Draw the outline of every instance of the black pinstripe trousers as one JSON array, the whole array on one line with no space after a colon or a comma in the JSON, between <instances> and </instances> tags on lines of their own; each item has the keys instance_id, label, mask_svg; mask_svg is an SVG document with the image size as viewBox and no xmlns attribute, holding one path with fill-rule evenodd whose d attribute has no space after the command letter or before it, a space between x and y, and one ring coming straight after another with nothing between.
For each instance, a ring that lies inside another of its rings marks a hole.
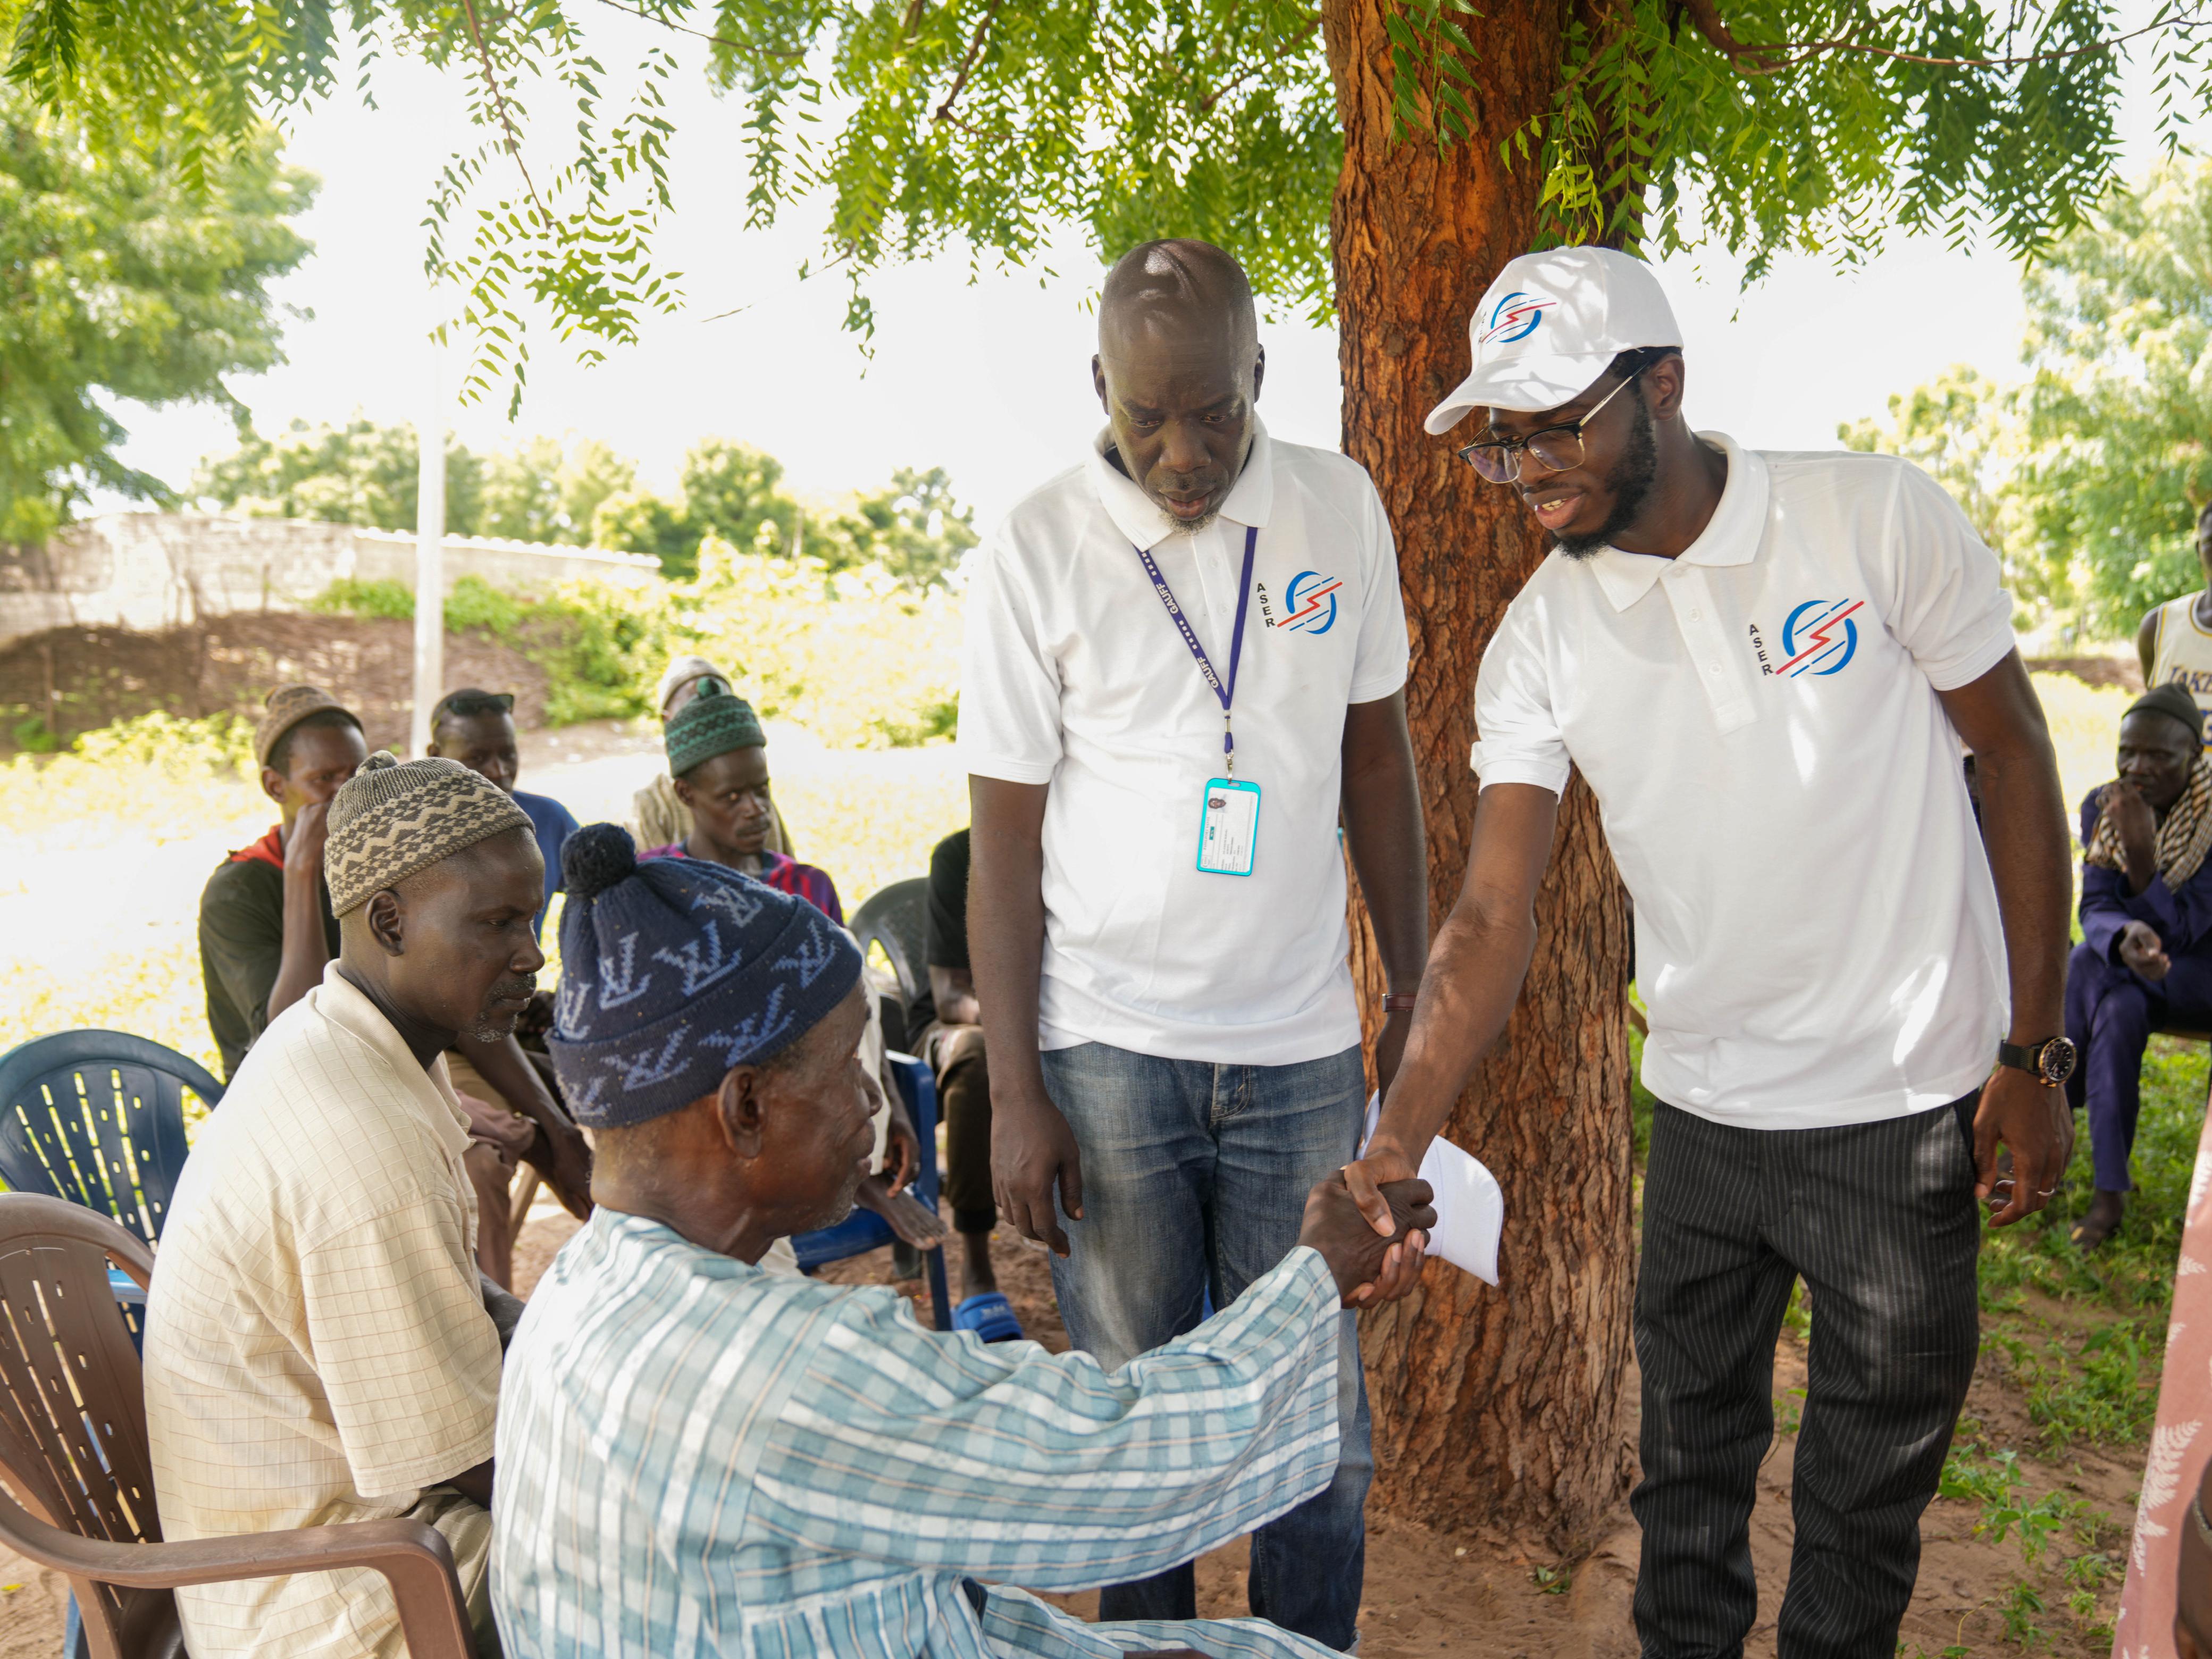
<instances>
[{"instance_id":1,"label":"black pinstripe trousers","mask_svg":"<svg viewBox=\"0 0 2212 1659\"><path fill-rule=\"evenodd\" d=\"M1919 1565L1919 1517L1933 1495L1977 1356L1978 1218L1972 1191L1972 1096L1947 1108L1869 1124L1798 1130L1759 1130L1716 1123L1660 1103L1656 1108L1647 1169L1633 1337L1642 1375L1641 1480L1631 1500L1644 1537L1633 1612L1646 1659L1735 1659L1755 1620L1757 1600L1748 1535L1759 1468L1772 1441L1772 1356L1794 1281L1802 1274L1812 1294L1808 1393L1796 1446L1792 1496L1796 1540L1778 1629L1778 1659L1891 1659Z\"/></svg>"}]
</instances>

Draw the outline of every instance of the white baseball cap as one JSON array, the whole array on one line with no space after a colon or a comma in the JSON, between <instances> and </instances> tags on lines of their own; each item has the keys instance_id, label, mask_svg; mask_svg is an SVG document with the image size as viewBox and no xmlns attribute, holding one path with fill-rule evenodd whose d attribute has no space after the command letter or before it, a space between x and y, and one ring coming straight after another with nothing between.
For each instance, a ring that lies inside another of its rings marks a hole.
<instances>
[{"instance_id":1,"label":"white baseball cap","mask_svg":"<svg viewBox=\"0 0 2212 1659\"><path fill-rule=\"evenodd\" d=\"M1530 412L1559 407L1585 392L1623 350L1682 345L1682 335L1655 272L1643 262L1613 249L1577 246L1525 255L1511 260L1489 288L1468 323L1473 363L1471 374L1425 419L1426 432L1440 435L1479 406Z\"/></svg>"}]
</instances>

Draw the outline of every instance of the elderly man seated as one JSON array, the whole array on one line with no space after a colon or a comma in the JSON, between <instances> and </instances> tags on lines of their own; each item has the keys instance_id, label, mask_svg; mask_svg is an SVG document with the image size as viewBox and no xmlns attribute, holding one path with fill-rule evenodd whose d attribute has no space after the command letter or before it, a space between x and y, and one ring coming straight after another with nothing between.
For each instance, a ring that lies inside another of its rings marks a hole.
<instances>
[{"instance_id":1,"label":"elderly man seated","mask_svg":"<svg viewBox=\"0 0 2212 1659\"><path fill-rule=\"evenodd\" d=\"M1327 1650L1255 1620L1088 1626L990 1578L1066 1590L1163 1571L1283 1512L1328 1484L1337 1460L1337 1313L1346 1299L1407 1286L1433 1215L1420 1182L1400 1184L1396 1239L1366 1233L1340 1180L1314 1189L1298 1247L1212 1322L1109 1375L1087 1356L923 1331L895 1291L765 1275L755 1266L773 1238L840 1219L866 1169L869 1114L855 1054L866 1016L858 950L814 907L704 860L637 862L627 835L594 825L570 842L554 1054L567 1098L595 1134L594 1214L540 1283L518 1333L501 1392L493 1593L506 1652L518 1656L1100 1656L1189 1645L1213 1656L1322 1659Z\"/></svg>"},{"instance_id":2,"label":"elderly man seated","mask_svg":"<svg viewBox=\"0 0 2212 1659\"><path fill-rule=\"evenodd\" d=\"M501 1334L520 1306L482 1280L474 1261L478 1218L468 1170L469 1121L447 1079L444 1055L462 1034L493 1042L510 1032L544 963L532 928L543 894L543 864L529 818L494 784L449 759L398 762L379 753L334 796L323 864L341 946L316 987L278 1016L255 1042L200 1136L175 1192L149 1299L143 1380L161 1523L170 1541L410 1516L434 1526L450 1543L484 1652L495 1650L485 1583ZM406 1651L389 1588L375 1571L349 1570L201 1586L176 1592L185 1639L194 1659L398 1659Z\"/></svg>"},{"instance_id":3,"label":"elderly man seated","mask_svg":"<svg viewBox=\"0 0 2212 1659\"><path fill-rule=\"evenodd\" d=\"M2072 1237L2085 1250L2100 1245L2123 1220L2140 1098L2140 1070L2150 1033L2159 1029L2212 1030L2212 871L2205 862L2212 843L2212 764L2203 757L2200 712L2187 690L2169 684L2156 688L2130 705L2120 725L2117 780L2092 791L2081 804L2081 836L2085 851L2080 915L2083 942L2074 949L2068 969L2066 1028L2081 1058L2067 1088L2076 1109L2087 1104L2096 1194Z\"/></svg>"}]
</instances>

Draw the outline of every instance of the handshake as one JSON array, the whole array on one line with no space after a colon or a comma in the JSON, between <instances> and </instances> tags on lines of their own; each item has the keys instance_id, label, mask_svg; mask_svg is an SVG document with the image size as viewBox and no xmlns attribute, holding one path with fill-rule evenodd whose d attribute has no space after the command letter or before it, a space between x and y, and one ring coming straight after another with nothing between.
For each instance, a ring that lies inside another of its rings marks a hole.
<instances>
[{"instance_id":1,"label":"handshake","mask_svg":"<svg viewBox=\"0 0 2212 1659\"><path fill-rule=\"evenodd\" d=\"M1363 1307L1392 1300L1410 1290L1419 1275L1429 1234L1437 1224L1431 1184L1419 1178L1385 1182L1377 1189L1389 1203L1395 1230L1387 1237L1379 1233L1361 1211L1340 1171L1316 1184L1308 1196L1298 1243L1316 1249L1329 1267L1346 1307Z\"/></svg>"}]
</instances>

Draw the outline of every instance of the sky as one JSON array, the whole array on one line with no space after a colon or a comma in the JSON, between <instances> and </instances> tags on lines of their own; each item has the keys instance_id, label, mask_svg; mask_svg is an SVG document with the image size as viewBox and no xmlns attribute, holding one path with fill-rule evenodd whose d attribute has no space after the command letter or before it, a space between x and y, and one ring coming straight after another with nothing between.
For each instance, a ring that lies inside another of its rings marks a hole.
<instances>
[{"instance_id":1,"label":"sky","mask_svg":"<svg viewBox=\"0 0 2212 1659\"><path fill-rule=\"evenodd\" d=\"M673 89L675 209L660 232L662 266L684 271L684 313L647 320L641 342L588 368L541 329L520 416L509 423L503 394L487 405L448 408L449 426L471 448L498 448L534 434L596 436L639 460L645 483L672 489L684 450L706 434L736 438L780 457L797 492L821 501L884 483L896 467L944 465L983 528L1030 489L1079 459L1101 416L1090 382L1097 260L1072 234L1047 273L971 274L959 255L884 272L870 282L879 324L872 357L841 327L847 289L836 276L798 282L798 266L817 252L820 218L799 207L769 231L744 230L741 105L714 97L679 39L685 65ZM1692 421L1761 448L1833 447L1838 423L1885 413L1888 398L1960 362L2002 380L2017 376L2023 315L2017 269L1997 252L1956 251L1923 239L1900 240L1857 270L1794 256L1748 290L1726 256L1670 260L1661 272L1684 330ZM316 205L298 225L317 250L276 293L298 315L285 330L286 365L231 384L264 434L294 421L419 420L432 401L422 222L430 187L450 149L470 141L459 82L389 58L377 66L374 111L348 91L294 118L289 156L324 180ZM1270 368L1260 410L1279 437L1334 447L1340 433L1334 331L1280 320L1261 325ZM183 487L200 455L233 447L229 419L218 410L124 409L127 462ZM612 12L593 21L592 46L611 67L672 37ZM2151 158L2145 134L2130 132L2126 172L2138 175Z\"/></svg>"}]
</instances>

